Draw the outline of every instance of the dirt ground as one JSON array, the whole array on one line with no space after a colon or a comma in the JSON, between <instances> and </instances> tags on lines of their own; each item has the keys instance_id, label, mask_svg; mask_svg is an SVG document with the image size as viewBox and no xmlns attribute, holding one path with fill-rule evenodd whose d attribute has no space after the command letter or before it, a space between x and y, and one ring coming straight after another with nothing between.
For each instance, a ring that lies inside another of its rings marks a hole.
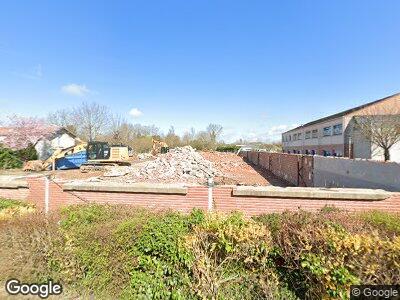
<instances>
[{"instance_id":1,"label":"dirt ground","mask_svg":"<svg viewBox=\"0 0 400 300\"><path fill-rule=\"evenodd\" d=\"M289 185L269 172L245 162L243 159L234 153L208 152L199 152L203 157L213 163L215 168L219 170L222 175L214 178L216 184L223 185L245 185L264 186L268 185L281 186L285 186ZM82 180L86 180L91 178L102 177L105 171L92 171L84 173L77 169L72 170L63 170L39 172L24 172L20 170L0 171L0 177L4 178L40 174L52 174L55 179L65 181ZM149 160L139 160L132 162L132 168L141 168ZM200 182L198 183L202 184L205 182Z\"/></svg>"},{"instance_id":2,"label":"dirt ground","mask_svg":"<svg viewBox=\"0 0 400 300\"><path fill-rule=\"evenodd\" d=\"M287 183L268 172L256 166L251 165L246 162L240 157L234 153L208 152L201 152L202 156L213 163L216 168L224 175L221 177L214 178L217 184L240 185L258 185L263 186L267 185L282 186L287 186Z\"/></svg>"}]
</instances>

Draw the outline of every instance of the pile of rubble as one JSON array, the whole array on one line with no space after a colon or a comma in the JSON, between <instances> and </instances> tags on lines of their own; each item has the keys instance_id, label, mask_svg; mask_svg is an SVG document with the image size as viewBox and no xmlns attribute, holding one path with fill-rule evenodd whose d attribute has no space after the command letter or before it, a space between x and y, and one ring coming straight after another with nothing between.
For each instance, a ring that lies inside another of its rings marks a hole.
<instances>
[{"instance_id":1,"label":"pile of rubble","mask_svg":"<svg viewBox=\"0 0 400 300\"><path fill-rule=\"evenodd\" d=\"M213 163L207 160L190 146L176 148L165 154L161 155L157 158L144 164L143 166L138 168L134 166L128 167L120 167L110 168L110 170L103 175L103 179L127 182L142 182L140 181L153 182L204 182L210 177L221 176L220 172L214 168Z\"/></svg>"}]
</instances>

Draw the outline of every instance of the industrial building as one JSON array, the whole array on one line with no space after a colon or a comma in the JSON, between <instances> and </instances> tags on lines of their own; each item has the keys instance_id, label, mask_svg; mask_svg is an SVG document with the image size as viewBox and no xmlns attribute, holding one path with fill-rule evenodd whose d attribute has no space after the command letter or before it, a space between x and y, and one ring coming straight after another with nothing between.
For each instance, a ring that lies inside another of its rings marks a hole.
<instances>
[{"instance_id":1,"label":"industrial building","mask_svg":"<svg viewBox=\"0 0 400 300\"><path fill-rule=\"evenodd\" d=\"M377 115L398 115L400 111L400 93L398 93L351 109L310 122L283 133L282 140L283 152L290 153L344 157L383 160L383 153L382 149L373 144L359 133L358 133L354 126L354 119L368 115L372 112ZM396 143L390 150L390 160L400 162L400 143Z\"/></svg>"}]
</instances>

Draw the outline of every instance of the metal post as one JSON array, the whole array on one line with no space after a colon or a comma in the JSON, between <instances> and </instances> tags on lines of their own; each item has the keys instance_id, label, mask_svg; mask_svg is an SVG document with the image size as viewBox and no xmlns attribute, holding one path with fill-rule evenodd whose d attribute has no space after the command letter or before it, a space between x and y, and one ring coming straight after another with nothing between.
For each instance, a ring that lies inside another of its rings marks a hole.
<instances>
[{"instance_id":1,"label":"metal post","mask_svg":"<svg viewBox=\"0 0 400 300\"><path fill-rule=\"evenodd\" d=\"M50 181L48 176L45 176L45 200L44 198L45 204L45 213L47 214L49 211L49 200L50 196L49 183Z\"/></svg>"},{"instance_id":2,"label":"metal post","mask_svg":"<svg viewBox=\"0 0 400 300\"><path fill-rule=\"evenodd\" d=\"M208 211L212 211L213 209L213 190L214 182L212 177L209 177L207 182L208 188Z\"/></svg>"}]
</instances>

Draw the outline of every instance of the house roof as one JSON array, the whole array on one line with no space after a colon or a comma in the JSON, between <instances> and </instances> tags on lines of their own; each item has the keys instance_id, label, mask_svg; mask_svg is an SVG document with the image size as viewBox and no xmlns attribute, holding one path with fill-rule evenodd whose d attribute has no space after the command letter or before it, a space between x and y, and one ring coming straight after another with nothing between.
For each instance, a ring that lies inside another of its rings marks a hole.
<instances>
[{"instance_id":1,"label":"house roof","mask_svg":"<svg viewBox=\"0 0 400 300\"><path fill-rule=\"evenodd\" d=\"M309 122L287 131L282 133L287 133L293 131L306 127L316 124L335 119L344 116L362 109L374 104L375 104L393 97L398 95L399 97L400 93L397 93L392 95L376 100L367 103L341 112L328 116Z\"/></svg>"}]
</instances>

